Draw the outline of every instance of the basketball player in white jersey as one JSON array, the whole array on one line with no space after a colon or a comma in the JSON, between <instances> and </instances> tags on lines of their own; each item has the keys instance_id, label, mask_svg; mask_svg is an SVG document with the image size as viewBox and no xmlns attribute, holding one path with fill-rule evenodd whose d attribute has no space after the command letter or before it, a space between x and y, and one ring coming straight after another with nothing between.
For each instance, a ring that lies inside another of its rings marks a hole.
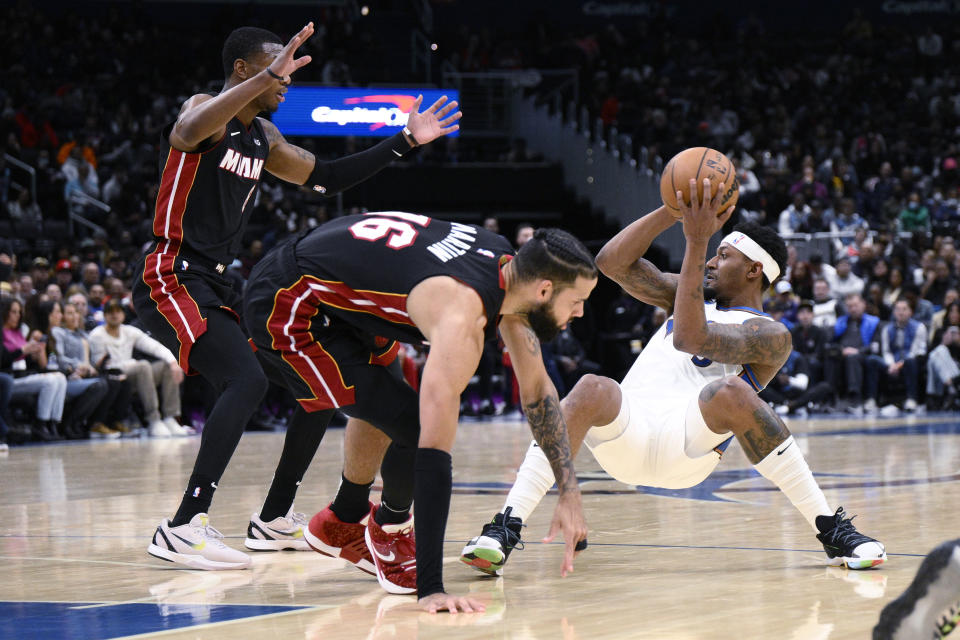
<instances>
[{"instance_id":1,"label":"basketball player in white jersey","mask_svg":"<svg viewBox=\"0 0 960 640\"><path fill-rule=\"evenodd\" d=\"M778 486L804 516L823 545L830 564L865 570L887 560L883 544L856 531L842 508L831 509L786 426L757 394L776 374L791 353L792 343L788 328L762 312L762 293L782 274L787 257L785 243L771 228L742 223L721 241L715 256L706 261L707 242L732 215L732 207L718 216L719 196L683 207L683 224L686 246L680 274L664 274L643 257L655 237L677 222L663 206L629 225L605 245L597 257L597 266L638 300L666 309L669 317L645 347L621 383L598 375L585 375L561 403L574 456L584 442L603 468L622 483L675 489L696 486L712 472L729 442L735 437L758 472ZM553 474L544 454L531 444L502 510L463 550L461 561L485 573L499 575L510 551L520 543L520 527L553 484ZM711 194L709 181L704 181L704 194ZM722 183L716 194L725 193Z\"/></svg>"}]
</instances>

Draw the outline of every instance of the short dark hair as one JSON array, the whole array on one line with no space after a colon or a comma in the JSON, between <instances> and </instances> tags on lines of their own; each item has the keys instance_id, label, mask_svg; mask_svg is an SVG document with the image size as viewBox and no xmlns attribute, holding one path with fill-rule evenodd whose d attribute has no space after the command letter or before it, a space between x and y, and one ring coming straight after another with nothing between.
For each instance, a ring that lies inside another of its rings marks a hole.
<instances>
[{"instance_id":1,"label":"short dark hair","mask_svg":"<svg viewBox=\"0 0 960 640\"><path fill-rule=\"evenodd\" d=\"M734 231L738 231L746 235L753 240L771 256L778 266L781 276L785 273L787 258L787 251L785 242L776 231L769 227L750 222L740 222L734 227ZM769 287L772 283L764 273L762 280L764 288Z\"/></svg>"},{"instance_id":2,"label":"short dark hair","mask_svg":"<svg viewBox=\"0 0 960 640\"><path fill-rule=\"evenodd\" d=\"M229 78L233 71L234 62L238 59L248 60L250 56L262 52L262 44L267 43L283 44L282 40L273 32L258 27L244 26L236 29L229 34L224 43L222 51L222 60L225 77Z\"/></svg>"},{"instance_id":3,"label":"short dark hair","mask_svg":"<svg viewBox=\"0 0 960 640\"><path fill-rule=\"evenodd\" d=\"M513 261L518 279L523 282L539 279L547 279L552 281L558 289L571 285L578 277L595 278L599 275L593 256L581 241L568 232L555 228L540 228L535 231L533 236L517 253Z\"/></svg>"}]
</instances>

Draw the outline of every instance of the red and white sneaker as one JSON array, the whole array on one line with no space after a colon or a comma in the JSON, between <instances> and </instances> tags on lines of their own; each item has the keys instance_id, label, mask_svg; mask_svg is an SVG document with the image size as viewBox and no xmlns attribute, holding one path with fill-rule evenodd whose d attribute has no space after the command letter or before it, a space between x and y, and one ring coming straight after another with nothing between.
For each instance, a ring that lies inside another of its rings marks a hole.
<instances>
[{"instance_id":1,"label":"red and white sneaker","mask_svg":"<svg viewBox=\"0 0 960 640\"><path fill-rule=\"evenodd\" d=\"M379 526L373 517L370 517L365 532L365 540L376 566L378 581L387 592L400 595L416 593L416 549L412 513L404 523Z\"/></svg>"},{"instance_id":2,"label":"red and white sneaker","mask_svg":"<svg viewBox=\"0 0 960 640\"><path fill-rule=\"evenodd\" d=\"M358 523L350 523L342 521L334 514L329 504L325 509L313 516L304 532L304 537L311 548L324 555L347 560L361 570L372 575L376 575L376 569L366 543L365 534L368 522L372 522L371 512L374 507L368 502L371 510Z\"/></svg>"}]
</instances>

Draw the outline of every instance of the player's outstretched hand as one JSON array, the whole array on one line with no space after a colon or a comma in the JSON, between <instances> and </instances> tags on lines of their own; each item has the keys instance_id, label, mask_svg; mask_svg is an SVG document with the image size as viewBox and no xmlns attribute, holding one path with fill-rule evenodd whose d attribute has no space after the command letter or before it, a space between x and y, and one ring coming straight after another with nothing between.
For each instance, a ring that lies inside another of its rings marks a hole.
<instances>
[{"instance_id":1,"label":"player's outstretched hand","mask_svg":"<svg viewBox=\"0 0 960 640\"><path fill-rule=\"evenodd\" d=\"M289 76L300 68L311 62L312 57L308 55L294 59L294 55L298 48L312 36L314 32L314 27L313 22L309 22L300 32L295 35L281 51L268 68L275 74L284 77L285 81L289 81Z\"/></svg>"},{"instance_id":2,"label":"player's outstretched hand","mask_svg":"<svg viewBox=\"0 0 960 640\"><path fill-rule=\"evenodd\" d=\"M582 509L581 495L578 489L577 491L567 491L561 494L555 509L549 532L542 542L547 543L552 542L558 533L562 531L565 542L564 558L561 571L562 578L573 571L573 561L578 551L577 544L587 539L588 530ZM581 550L586 547L581 545Z\"/></svg>"},{"instance_id":3,"label":"player's outstretched hand","mask_svg":"<svg viewBox=\"0 0 960 640\"><path fill-rule=\"evenodd\" d=\"M695 195L697 191L695 178L690 180L691 204L684 203L682 192L678 191L678 203L683 219L683 229L686 237L694 239L707 240L720 230L731 216L736 207L731 206L719 214L722 198L725 191L725 185L722 181L712 198L711 183L709 178L704 178L703 183L703 193L702 200Z\"/></svg>"},{"instance_id":4,"label":"player's outstretched hand","mask_svg":"<svg viewBox=\"0 0 960 640\"><path fill-rule=\"evenodd\" d=\"M477 613L485 611L485 606L477 599L468 597L456 596L442 592L438 592L419 599L418 604L421 609L430 613L435 613L446 610L452 614L460 612L469 613Z\"/></svg>"},{"instance_id":5,"label":"player's outstretched hand","mask_svg":"<svg viewBox=\"0 0 960 640\"><path fill-rule=\"evenodd\" d=\"M418 112L424 96L420 95L412 105L407 124L408 128L418 144L422 145L459 130L458 122L462 116L462 112L458 110L452 113L458 106L457 101L448 101L447 96L442 96L432 105L422 112Z\"/></svg>"}]
</instances>

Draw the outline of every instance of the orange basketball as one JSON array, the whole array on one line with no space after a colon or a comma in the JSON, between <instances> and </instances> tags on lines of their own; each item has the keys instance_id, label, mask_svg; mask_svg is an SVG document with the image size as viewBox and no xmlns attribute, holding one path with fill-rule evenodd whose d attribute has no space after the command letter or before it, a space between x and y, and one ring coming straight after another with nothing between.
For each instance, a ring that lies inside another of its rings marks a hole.
<instances>
[{"instance_id":1,"label":"orange basketball","mask_svg":"<svg viewBox=\"0 0 960 640\"><path fill-rule=\"evenodd\" d=\"M682 192L685 203L690 204L689 181L693 177L696 181L698 198L703 199L703 180L709 177L714 196L721 181L725 184L725 192L722 197L720 213L737 202L739 194L735 166L724 154L717 150L703 147L697 147L684 150L673 157L665 167L661 177L660 186L661 197L668 211L678 219L683 217L677 202L676 191Z\"/></svg>"}]
</instances>

